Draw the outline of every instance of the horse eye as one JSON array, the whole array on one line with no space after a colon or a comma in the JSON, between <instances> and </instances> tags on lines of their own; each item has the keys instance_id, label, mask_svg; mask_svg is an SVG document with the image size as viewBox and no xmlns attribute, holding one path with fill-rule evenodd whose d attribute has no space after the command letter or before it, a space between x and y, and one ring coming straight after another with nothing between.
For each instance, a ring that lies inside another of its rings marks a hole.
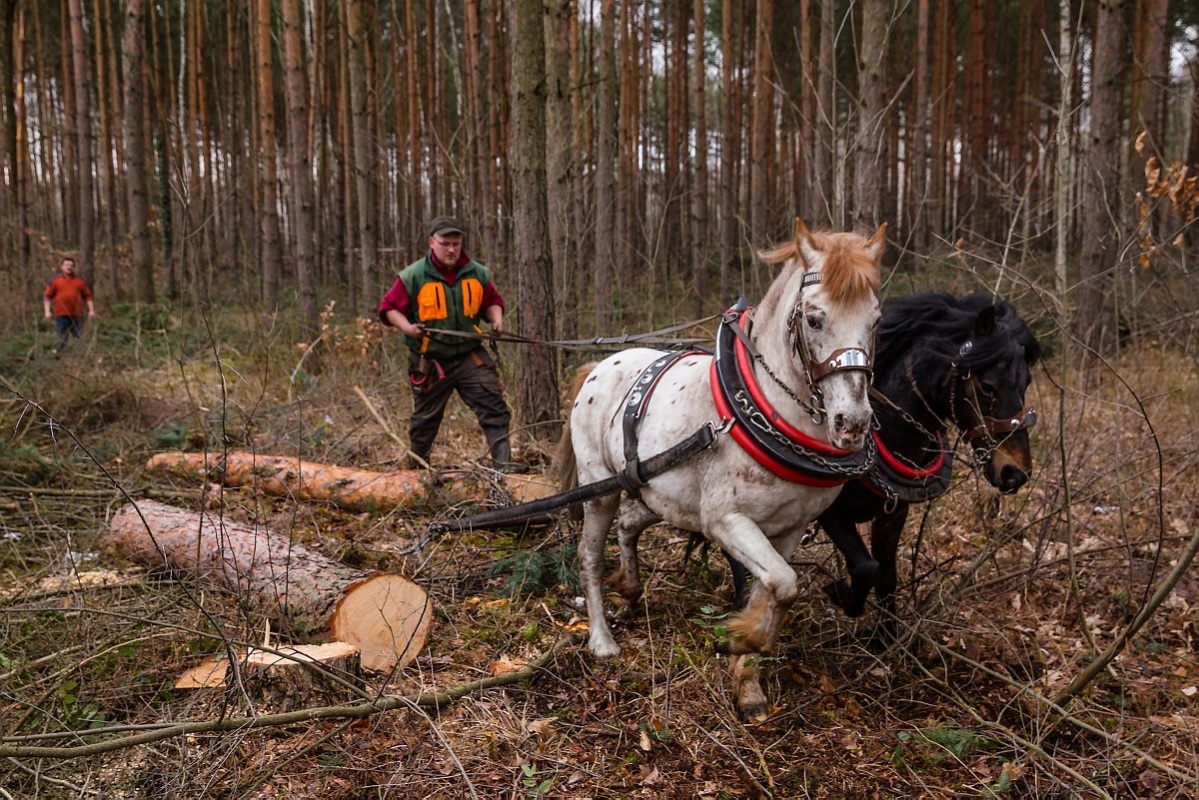
<instances>
[{"instance_id":1,"label":"horse eye","mask_svg":"<svg viewBox=\"0 0 1199 800\"><path fill-rule=\"evenodd\" d=\"M823 327L823 318L819 315L813 314L809 314L806 318L807 325L814 331L820 331Z\"/></svg>"}]
</instances>

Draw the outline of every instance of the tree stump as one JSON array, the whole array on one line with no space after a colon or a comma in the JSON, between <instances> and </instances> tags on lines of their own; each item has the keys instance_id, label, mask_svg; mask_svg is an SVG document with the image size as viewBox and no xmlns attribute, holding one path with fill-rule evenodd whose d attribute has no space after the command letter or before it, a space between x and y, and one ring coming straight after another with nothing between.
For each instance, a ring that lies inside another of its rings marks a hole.
<instances>
[{"instance_id":1,"label":"tree stump","mask_svg":"<svg viewBox=\"0 0 1199 800\"><path fill-rule=\"evenodd\" d=\"M239 661L239 669L247 696L262 708L268 708L274 711L288 711L300 708L341 704L360 698L359 690L365 686L358 649L345 641L320 644L275 647L275 652L253 648ZM210 658L183 673L175 682L176 689L218 688L229 684L229 659L223 656Z\"/></svg>"},{"instance_id":2,"label":"tree stump","mask_svg":"<svg viewBox=\"0 0 1199 800\"><path fill-rule=\"evenodd\" d=\"M200 579L215 580L263 608L266 613L303 638L324 638L350 643L360 650L362 667L381 672L405 666L417 657L427 641L432 620L432 605L423 587L399 575L359 571L293 542L289 536L206 513L199 513L151 501L143 501L120 508L110 523L107 540L118 551L135 562L189 572Z\"/></svg>"}]
</instances>

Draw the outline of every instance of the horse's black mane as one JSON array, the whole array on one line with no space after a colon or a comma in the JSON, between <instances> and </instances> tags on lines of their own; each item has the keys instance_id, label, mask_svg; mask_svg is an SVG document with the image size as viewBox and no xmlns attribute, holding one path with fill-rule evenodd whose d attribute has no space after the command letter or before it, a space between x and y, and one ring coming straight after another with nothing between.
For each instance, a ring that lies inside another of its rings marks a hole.
<instances>
[{"instance_id":1,"label":"horse's black mane","mask_svg":"<svg viewBox=\"0 0 1199 800\"><path fill-rule=\"evenodd\" d=\"M922 372L942 373L954 364L966 369L984 370L1003 360L1011 360L1014 354L1021 354L1029 365L1040 357L1040 348L1030 328L1009 302L984 295L953 296L943 291L913 295L889 301L884 305L878 331L878 342L875 364L876 373L885 373L907 360L910 366ZM993 305L995 309L995 329L991 335L978 338L974 336L975 323L983 309ZM963 347L968 341L972 344L963 353Z\"/></svg>"}]
</instances>

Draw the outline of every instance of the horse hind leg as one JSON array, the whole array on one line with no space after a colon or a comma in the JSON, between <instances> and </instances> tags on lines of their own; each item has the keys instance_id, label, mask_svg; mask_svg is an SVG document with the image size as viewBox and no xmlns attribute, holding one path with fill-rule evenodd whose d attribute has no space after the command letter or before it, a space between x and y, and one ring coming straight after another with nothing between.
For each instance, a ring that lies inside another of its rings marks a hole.
<instances>
[{"instance_id":1,"label":"horse hind leg","mask_svg":"<svg viewBox=\"0 0 1199 800\"><path fill-rule=\"evenodd\" d=\"M644 530L660 519L640 503L627 499L621 502L617 518L617 528L620 553L620 566L609 580L613 588L623 597L630 602L638 600L642 593L638 552L637 548L640 537Z\"/></svg>"},{"instance_id":2,"label":"horse hind leg","mask_svg":"<svg viewBox=\"0 0 1199 800\"><path fill-rule=\"evenodd\" d=\"M602 592L602 580L605 546L607 535L618 508L619 496L613 495L589 501L584 504L584 522L578 548L580 564L580 574L589 621L589 635L588 646L592 653L600 658L609 658L619 655L621 649L612 636L605 614Z\"/></svg>"}]
</instances>

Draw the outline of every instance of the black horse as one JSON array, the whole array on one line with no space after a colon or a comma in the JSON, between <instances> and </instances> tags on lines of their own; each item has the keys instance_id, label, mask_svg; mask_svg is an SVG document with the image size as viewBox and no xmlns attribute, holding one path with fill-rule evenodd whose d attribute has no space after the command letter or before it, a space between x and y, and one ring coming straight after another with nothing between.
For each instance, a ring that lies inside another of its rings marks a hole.
<instances>
[{"instance_id":1,"label":"black horse","mask_svg":"<svg viewBox=\"0 0 1199 800\"><path fill-rule=\"evenodd\" d=\"M872 587L886 612L895 613L897 547L911 504L927 502L948 490L954 448L948 437L952 425L973 450L975 464L1002 493L1015 493L1029 478L1032 462L1027 430L1036 424L1035 410L1024 406L1024 396L1031 379L1030 369L1040 356L1040 348L1029 326L1008 302L977 294L958 298L944 293L925 293L887 302L880 320L871 394L876 423L877 459L865 477L847 484L839 496L817 521L845 558L848 576L825 585L825 592L850 617L861 616ZM738 604L745 598L747 577L743 566L730 559ZM872 521L870 550L857 533L857 523Z\"/></svg>"}]
</instances>

